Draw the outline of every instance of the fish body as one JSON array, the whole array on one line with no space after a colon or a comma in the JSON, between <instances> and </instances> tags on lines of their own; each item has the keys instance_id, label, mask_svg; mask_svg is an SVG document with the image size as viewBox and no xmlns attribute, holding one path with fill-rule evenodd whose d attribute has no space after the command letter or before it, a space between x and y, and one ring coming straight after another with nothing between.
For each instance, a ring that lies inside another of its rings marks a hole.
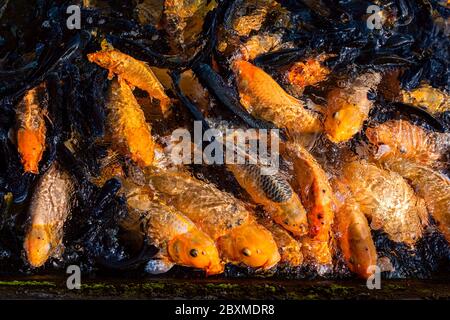
<instances>
[{"instance_id":1,"label":"fish body","mask_svg":"<svg viewBox=\"0 0 450 320\"><path fill-rule=\"evenodd\" d=\"M157 99L163 115L168 115L171 104L170 98L166 94L163 87L149 66L143 61L138 60L126 54L103 43L102 46L102 50L97 52L88 54L88 61L95 63L109 71L109 79L112 79L114 74L127 82L131 85L139 88L147 92L152 99Z\"/></svg>"},{"instance_id":2,"label":"fish body","mask_svg":"<svg viewBox=\"0 0 450 320\"><path fill-rule=\"evenodd\" d=\"M442 155L445 149L450 146L450 135L439 133L429 133L422 128L412 124L408 121L402 120L390 120L375 127L366 129L366 136L371 143L379 147L376 157L379 161L395 158L409 159L427 165L433 165Z\"/></svg>"},{"instance_id":3,"label":"fish body","mask_svg":"<svg viewBox=\"0 0 450 320\"><path fill-rule=\"evenodd\" d=\"M439 229L450 244L450 182L449 178L438 171L429 167L412 161L400 159L393 159L385 162L385 166L403 176L414 188L417 194L424 199L427 208L429 212L435 220Z\"/></svg>"},{"instance_id":4,"label":"fish body","mask_svg":"<svg viewBox=\"0 0 450 320\"><path fill-rule=\"evenodd\" d=\"M318 115L304 107L302 102L288 94L272 77L259 68L246 61L240 60L236 60L233 64L233 68L236 74L237 81L241 102L251 114L258 118L274 123L278 128L286 128L289 134L293 136L304 133L316 133L322 131L322 124Z\"/></svg>"},{"instance_id":5,"label":"fish body","mask_svg":"<svg viewBox=\"0 0 450 320\"><path fill-rule=\"evenodd\" d=\"M401 90L401 96L404 103L408 103L425 109L433 114L445 112L450 110L450 98L448 94L436 88L434 88L427 84L423 84L417 88L410 91Z\"/></svg>"},{"instance_id":6,"label":"fish body","mask_svg":"<svg viewBox=\"0 0 450 320\"><path fill-rule=\"evenodd\" d=\"M364 122L368 117L369 112L373 104L367 97L369 91L377 86L381 80L380 74L376 73L367 73L360 76L354 81L343 88L338 87L333 89L328 93L327 100L327 105L326 116L324 124L325 131L329 139L336 143L347 141L360 131Z\"/></svg>"},{"instance_id":7,"label":"fish body","mask_svg":"<svg viewBox=\"0 0 450 320\"><path fill-rule=\"evenodd\" d=\"M346 180L354 198L358 203L362 211L370 221L373 230L383 229L392 241L403 242L409 245L413 245L422 236L424 227L427 223L427 213L423 199L417 197L414 193L414 191L403 178L402 176L395 172L381 169L374 165L363 161L354 161L345 165L343 169L343 177Z\"/></svg>"},{"instance_id":8,"label":"fish body","mask_svg":"<svg viewBox=\"0 0 450 320\"><path fill-rule=\"evenodd\" d=\"M239 183L249 194L255 203L263 205L266 211L272 219L284 228L297 236L303 236L307 231L307 221L306 212L298 196L286 180L281 175L277 173L266 175L263 174L259 165L244 164L242 165L228 165L228 169L232 172Z\"/></svg>"},{"instance_id":9,"label":"fish body","mask_svg":"<svg viewBox=\"0 0 450 320\"><path fill-rule=\"evenodd\" d=\"M25 95L19 103L16 110L17 142L18 149L25 172L30 172L35 174L39 173L38 167L46 146L45 142L46 136L46 127L44 117L45 111L47 106L48 98L45 85L41 83L41 85L27 91Z\"/></svg>"},{"instance_id":10,"label":"fish body","mask_svg":"<svg viewBox=\"0 0 450 320\"><path fill-rule=\"evenodd\" d=\"M150 243L160 249L157 259L163 262L158 264L149 264L155 266L169 266L174 264L201 269L205 270L207 274L217 274L223 272L223 265L220 260L218 251L214 242L211 238L202 231L198 229L194 223L179 211L161 202L152 199L148 192L142 186L131 187L129 183L126 189L126 195L129 213L122 223L122 227L130 231L142 230ZM158 273L168 271L154 268L152 273Z\"/></svg>"},{"instance_id":11,"label":"fish body","mask_svg":"<svg viewBox=\"0 0 450 320\"><path fill-rule=\"evenodd\" d=\"M369 224L365 216L345 184L339 183L339 187L337 191L337 196L342 202L336 212L336 219L335 225L336 235L345 263L352 272L363 278L369 278L372 274L371 267L377 265L377 252L373 241Z\"/></svg>"},{"instance_id":12,"label":"fish body","mask_svg":"<svg viewBox=\"0 0 450 320\"><path fill-rule=\"evenodd\" d=\"M113 143L120 152L129 157L141 166L149 166L153 164L154 156L155 143L151 134L151 130L145 119L144 114L135 98L129 85L123 80L113 79L110 84L108 100L106 105L107 109L107 129Z\"/></svg>"},{"instance_id":13,"label":"fish body","mask_svg":"<svg viewBox=\"0 0 450 320\"><path fill-rule=\"evenodd\" d=\"M168 204L173 206L188 217L203 231L216 241L219 251L226 261L237 263L243 263L251 267L268 269L279 263L280 257L277 246L270 232L256 222L251 214L242 203L227 193L219 190L214 186L193 178L188 173L172 172L162 172L149 176L149 182L155 189L160 197Z\"/></svg>"},{"instance_id":14,"label":"fish body","mask_svg":"<svg viewBox=\"0 0 450 320\"><path fill-rule=\"evenodd\" d=\"M58 254L58 249L62 246L63 228L65 222L69 217L71 206L71 197L74 190L72 179L69 174L62 169L56 162L40 177L31 200L29 209L30 225L26 233L24 243L24 247L29 264L34 267L40 267L52 256Z\"/></svg>"},{"instance_id":15,"label":"fish body","mask_svg":"<svg viewBox=\"0 0 450 320\"><path fill-rule=\"evenodd\" d=\"M287 142L283 147L283 155L293 164L293 180L292 184L299 194L306 209L309 228L307 236L302 239L303 246L302 247L305 257L308 257L320 264L332 264L332 225L334 220L335 210L335 201L334 194L325 171L308 151L298 143L294 142Z\"/></svg>"}]
</instances>

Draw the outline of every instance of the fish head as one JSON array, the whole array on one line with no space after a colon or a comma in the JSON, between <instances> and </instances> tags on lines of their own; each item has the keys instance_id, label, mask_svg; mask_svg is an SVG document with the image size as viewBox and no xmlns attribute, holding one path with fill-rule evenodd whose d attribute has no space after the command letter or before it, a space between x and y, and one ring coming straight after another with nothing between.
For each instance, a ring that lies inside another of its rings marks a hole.
<instances>
[{"instance_id":1,"label":"fish head","mask_svg":"<svg viewBox=\"0 0 450 320\"><path fill-rule=\"evenodd\" d=\"M341 101L342 105L336 111L330 110L330 112L327 116L324 123L325 129L330 140L337 143L346 141L353 137L359 131L364 120L364 115L360 113L358 107L354 104L349 102Z\"/></svg>"},{"instance_id":2,"label":"fish head","mask_svg":"<svg viewBox=\"0 0 450 320\"><path fill-rule=\"evenodd\" d=\"M92 63L94 63L105 69L119 73L119 68L121 68L121 62L123 58L119 55L121 54L115 50L103 50L97 52L91 53L87 55L88 60Z\"/></svg>"},{"instance_id":3,"label":"fish head","mask_svg":"<svg viewBox=\"0 0 450 320\"><path fill-rule=\"evenodd\" d=\"M29 264L34 267L40 267L47 261L51 254L52 247L52 243L50 235L47 226L43 225L32 225L29 230L25 238L24 247Z\"/></svg>"},{"instance_id":4,"label":"fish head","mask_svg":"<svg viewBox=\"0 0 450 320\"><path fill-rule=\"evenodd\" d=\"M308 224L306 212L304 208L297 195L294 193L289 201L280 205L283 214L279 216L274 217L274 220L279 224L285 229L291 232L296 236L301 236L305 235L308 231Z\"/></svg>"},{"instance_id":5,"label":"fish head","mask_svg":"<svg viewBox=\"0 0 450 320\"><path fill-rule=\"evenodd\" d=\"M250 267L269 269L278 263L280 259L280 255L276 244L271 233L262 226L255 223L250 223L233 229L226 235L219 239L219 247L223 254L230 260L234 262L241 262Z\"/></svg>"},{"instance_id":6,"label":"fish head","mask_svg":"<svg viewBox=\"0 0 450 320\"><path fill-rule=\"evenodd\" d=\"M207 274L217 274L223 272L224 267L220 260L217 248L213 240L203 232L199 230L190 230L189 232L179 235L170 241L168 248L168 252L171 260L177 264L200 269L206 270Z\"/></svg>"}]
</instances>

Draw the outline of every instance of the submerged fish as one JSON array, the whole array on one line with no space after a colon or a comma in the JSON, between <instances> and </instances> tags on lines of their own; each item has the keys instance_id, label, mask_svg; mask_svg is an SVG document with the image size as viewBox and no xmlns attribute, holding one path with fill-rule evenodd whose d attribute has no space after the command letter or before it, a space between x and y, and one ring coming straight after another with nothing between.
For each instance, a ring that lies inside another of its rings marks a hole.
<instances>
[{"instance_id":1,"label":"submerged fish","mask_svg":"<svg viewBox=\"0 0 450 320\"><path fill-rule=\"evenodd\" d=\"M366 130L366 135L369 141L378 147L378 151L376 155L377 160L383 161L389 159L396 158L409 159L416 162L428 165L433 165L447 150L450 146L450 135L445 133L431 133L426 131L421 127L414 125L407 121L401 120L392 120Z\"/></svg>"},{"instance_id":2,"label":"submerged fish","mask_svg":"<svg viewBox=\"0 0 450 320\"><path fill-rule=\"evenodd\" d=\"M292 183L295 189L300 195L307 212L309 228L308 235L302 239L302 248L305 256L320 264L332 264L332 226L334 218L335 204L334 194L325 172L310 153L298 143L292 142L287 142L283 147L283 154L293 165L293 173Z\"/></svg>"},{"instance_id":3,"label":"submerged fish","mask_svg":"<svg viewBox=\"0 0 450 320\"><path fill-rule=\"evenodd\" d=\"M29 264L34 267L42 266L50 257L57 255L62 246L63 230L64 223L69 218L71 203L71 198L73 190L72 178L55 162L40 178L36 186L35 191L31 199L29 210L30 224L25 236L24 247Z\"/></svg>"},{"instance_id":4,"label":"submerged fish","mask_svg":"<svg viewBox=\"0 0 450 320\"><path fill-rule=\"evenodd\" d=\"M122 79L113 79L110 85L107 104L107 129L113 144L117 150L129 157L141 166L148 166L153 165L155 144L148 123L146 122L144 114L135 98L129 85Z\"/></svg>"},{"instance_id":5,"label":"submerged fish","mask_svg":"<svg viewBox=\"0 0 450 320\"><path fill-rule=\"evenodd\" d=\"M321 64L328 57L325 55L321 55L321 56L294 63L290 68L287 73L287 77L290 83L295 86L297 90L302 91L305 87L309 86L314 85L325 80L331 71Z\"/></svg>"},{"instance_id":6,"label":"submerged fish","mask_svg":"<svg viewBox=\"0 0 450 320\"><path fill-rule=\"evenodd\" d=\"M403 242L409 245L413 245L416 241L422 237L424 227L428 222L427 213L423 199L419 198L415 195L413 190L403 178L402 176L395 172L381 169L376 166L365 161L354 161L344 165L343 172L343 177L347 182L354 198L358 203L362 211L370 221L373 230L383 229L392 241Z\"/></svg>"},{"instance_id":7,"label":"submerged fish","mask_svg":"<svg viewBox=\"0 0 450 320\"><path fill-rule=\"evenodd\" d=\"M358 204L349 190L344 181L335 182L337 197L341 202L336 214L335 227L337 239L346 264L351 271L363 278L367 278L372 275L374 269L370 270L377 264L377 252L372 237L370 228L367 219L362 212Z\"/></svg>"},{"instance_id":8,"label":"submerged fish","mask_svg":"<svg viewBox=\"0 0 450 320\"><path fill-rule=\"evenodd\" d=\"M276 243L269 231L257 223L251 213L246 209L242 203L227 193L222 191L211 185L196 179L185 173L171 172L163 172L149 176L149 182L157 191L159 195L164 201L173 206L189 218L203 231L216 241L220 253L226 261L237 263L243 263L251 267L268 269L279 263L280 257Z\"/></svg>"},{"instance_id":9,"label":"submerged fish","mask_svg":"<svg viewBox=\"0 0 450 320\"><path fill-rule=\"evenodd\" d=\"M152 199L143 187L136 186L135 188L128 188L126 191L126 196L129 209L127 217L123 220L121 224L124 229L134 232L143 232L149 240L149 243L160 249L156 258L150 261L147 265L146 270L154 274L167 272L174 264L206 270L206 274L217 274L223 272L224 267L220 260L218 251L214 242L211 238L202 231L198 229L194 223L180 212L173 208L165 204Z\"/></svg>"},{"instance_id":10,"label":"submerged fish","mask_svg":"<svg viewBox=\"0 0 450 320\"><path fill-rule=\"evenodd\" d=\"M95 63L109 71L108 79L112 79L114 74L120 78L127 81L131 85L139 88L147 92L150 98L158 100L163 115L167 116L171 105L171 100L166 94L162 85L156 77L151 69L146 62L138 60L118 50L113 48L105 41L102 44L102 50L87 55L89 61Z\"/></svg>"},{"instance_id":11,"label":"submerged fish","mask_svg":"<svg viewBox=\"0 0 450 320\"><path fill-rule=\"evenodd\" d=\"M263 205L265 210L273 220L295 235L300 236L304 235L307 231L307 219L305 210L298 196L293 190L287 181L279 173L270 174L266 175L262 173L261 166L249 164L244 165L228 165L227 167L233 174L239 183L249 194L255 203Z\"/></svg>"},{"instance_id":12,"label":"submerged fish","mask_svg":"<svg viewBox=\"0 0 450 320\"><path fill-rule=\"evenodd\" d=\"M253 115L264 120L272 122L279 128L286 128L289 134L293 136L304 133L316 133L322 131L322 124L318 115L304 107L301 101L291 96L285 91L281 87L276 81L261 69L248 62L241 60L236 60L233 64L233 68L236 74L238 88L242 104Z\"/></svg>"},{"instance_id":13,"label":"submerged fish","mask_svg":"<svg viewBox=\"0 0 450 320\"><path fill-rule=\"evenodd\" d=\"M386 167L396 172L405 178L414 188L417 194L425 200L426 206L429 212L435 220L439 229L450 244L450 179L438 171L424 165L411 161L400 159L392 159L385 163Z\"/></svg>"},{"instance_id":14,"label":"submerged fish","mask_svg":"<svg viewBox=\"0 0 450 320\"><path fill-rule=\"evenodd\" d=\"M328 138L335 143L344 142L350 139L361 130L364 122L368 117L369 112L373 104L367 97L369 90L373 89L381 82L381 77L379 73L370 72L361 75L354 81L342 88L337 87L333 89L328 93L327 102L326 117L324 125Z\"/></svg>"},{"instance_id":15,"label":"submerged fish","mask_svg":"<svg viewBox=\"0 0 450 320\"><path fill-rule=\"evenodd\" d=\"M411 104L415 106L423 108L432 113L441 113L450 110L450 98L448 94L436 88L434 88L427 84L423 84L414 90L408 91L402 90L401 95L403 102Z\"/></svg>"},{"instance_id":16,"label":"submerged fish","mask_svg":"<svg viewBox=\"0 0 450 320\"><path fill-rule=\"evenodd\" d=\"M38 167L46 146L46 127L44 117L48 102L48 98L45 84L42 84L28 91L17 106L16 111L17 141L18 150L25 172L38 173Z\"/></svg>"}]
</instances>

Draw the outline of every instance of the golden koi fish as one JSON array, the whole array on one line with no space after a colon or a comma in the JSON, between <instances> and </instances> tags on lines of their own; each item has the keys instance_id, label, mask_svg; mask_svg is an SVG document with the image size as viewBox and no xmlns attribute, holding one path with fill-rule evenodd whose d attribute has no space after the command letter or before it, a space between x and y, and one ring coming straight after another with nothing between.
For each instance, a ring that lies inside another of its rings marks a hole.
<instances>
[{"instance_id":1,"label":"golden koi fish","mask_svg":"<svg viewBox=\"0 0 450 320\"><path fill-rule=\"evenodd\" d=\"M135 98L129 85L122 79L113 79L110 85L107 106L107 129L111 139L118 150L119 151L130 158L141 166L149 166L153 164L154 156L155 143L151 134L151 130L145 119L144 114Z\"/></svg>"},{"instance_id":2,"label":"golden koi fish","mask_svg":"<svg viewBox=\"0 0 450 320\"><path fill-rule=\"evenodd\" d=\"M38 175L38 166L46 146L45 142L46 136L46 129L44 117L45 110L48 99L45 84L42 84L28 91L17 106L16 113L17 140L18 149L25 172L30 172Z\"/></svg>"},{"instance_id":3,"label":"golden koi fish","mask_svg":"<svg viewBox=\"0 0 450 320\"><path fill-rule=\"evenodd\" d=\"M381 80L380 74L376 73L365 73L360 76L354 81L343 88L334 88L328 93L327 102L326 117L324 125L328 138L335 143L344 142L350 139L361 130L364 122L368 117L369 112L372 106L372 102L368 99L367 95L369 91L377 86Z\"/></svg>"},{"instance_id":4,"label":"golden koi fish","mask_svg":"<svg viewBox=\"0 0 450 320\"><path fill-rule=\"evenodd\" d=\"M223 272L224 267L220 260L218 251L214 242L211 238L202 231L198 229L192 221L175 209L160 202L153 200L143 187L135 186L137 187L128 187L125 192L129 209L129 214L121 224L124 229L133 231L142 230L145 235L150 241L150 243L160 249L156 259L151 260L148 264L146 270L154 274L167 272L174 264L206 270L206 274L217 274Z\"/></svg>"},{"instance_id":5,"label":"golden koi fish","mask_svg":"<svg viewBox=\"0 0 450 320\"><path fill-rule=\"evenodd\" d=\"M298 143L294 142L288 142L282 146L283 148L282 153L293 165L293 186L301 196L302 202L305 206L307 213L309 228L308 235L302 239L302 248L305 256L320 264L332 264L332 226L334 218L335 203L334 194L325 172L310 153Z\"/></svg>"},{"instance_id":6,"label":"golden koi fish","mask_svg":"<svg viewBox=\"0 0 450 320\"><path fill-rule=\"evenodd\" d=\"M109 71L108 79L112 80L114 74L118 76L121 79L126 80L129 84L147 92L150 98L159 100L159 105L164 116L168 115L171 104L170 98L166 94L162 85L156 77L150 67L143 61L138 60L113 48L104 40L102 43L102 50L87 55L89 61L95 63Z\"/></svg>"},{"instance_id":7,"label":"golden koi fish","mask_svg":"<svg viewBox=\"0 0 450 320\"><path fill-rule=\"evenodd\" d=\"M402 90L401 95L403 102L411 104L415 106L420 107L434 114L439 113L445 112L450 110L450 98L448 94L438 89L434 88L427 84L423 84L412 91L408 91Z\"/></svg>"},{"instance_id":8,"label":"golden koi fish","mask_svg":"<svg viewBox=\"0 0 450 320\"><path fill-rule=\"evenodd\" d=\"M29 264L34 267L40 267L52 256L57 255L59 250L62 245L63 231L63 227L65 222L69 216L71 204L71 195L73 191L73 185L70 177L56 162L40 177L30 203L29 214L31 221L24 240L24 247Z\"/></svg>"},{"instance_id":9,"label":"golden koi fish","mask_svg":"<svg viewBox=\"0 0 450 320\"><path fill-rule=\"evenodd\" d=\"M343 169L343 177L347 181L354 198L358 203L362 211L370 221L373 230L383 229L392 241L403 242L409 245L413 245L422 236L424 227L428 222L427 213L423 199L419 198L415 195L413 190L399 174L392 171L383 170L372 164L362 161L354 161L345 165Z\"/></svg>"},{"instance_id":10,"label":"golden koi fish","mask_svg":"<svg viewBox=\"0 0 450 320\"><path fill-rule=\"evenodd\" d=\"M411 161L400 159L393 159L385 163L386 167L398 173L406 179L414 188L417 194L424 199L429 212L436 221L439 229L450 244L450 182L449 178L438 171L423 165Z\"/></svg>"},{"instance_id":11,"label":"golden koi fish","mask_svg":"<svg viewBox=\"0 0 450 320\"><path fill-rule=\"evenodd\" d=\"M254 116L274 123L278 128L286 128L289 134L293 136L304 133L316 133L322 131L322 124L317 114L309 110L304 108L303 103L285 92L277 82L261 69L248 62L241 60L236 60L233 64L233 68L236 74L238 87L242 104Z\"/></svg>"},{"instance_id":12,"label":"golden koi fish","mask_svg":"<svg viewBox=\"0 0 450 320\"><path fill-rule=\"evenodd\" d=\"M378 147L378 152L376 155L377 160L383 161L389 159L396 158L409 159L416 162L428 165L433 165L442 155L450 145L450 134L432 133L427 132L421 127L414 125L407 121L401 120L392 120L366 130L366 135L369 141Z\"/></svg>"},{"instance_id":13,"label":"golden koi fish","mask_svg":"<svg viewBox=\"0 0 450 320\"><path fill-rule=\"evenodd\" d=\"M268 269L279 263L280 257L276 243L268 230L255 222L254 218L244 205L229 194L218 189L211 185L196 179L185 173L169 172L162 172L149 176L149 182L156 190L164 201L173 206L189 218L203 231L216 241L220 253L225 260L236 263L243 263L251 267Z\"/></svg>"}]
</instances>

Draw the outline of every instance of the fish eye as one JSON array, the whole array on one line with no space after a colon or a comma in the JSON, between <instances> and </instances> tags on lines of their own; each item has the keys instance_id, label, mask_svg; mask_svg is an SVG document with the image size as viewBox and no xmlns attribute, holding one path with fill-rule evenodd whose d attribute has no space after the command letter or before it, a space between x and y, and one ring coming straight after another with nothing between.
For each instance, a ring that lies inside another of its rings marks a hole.
<instances>
[{"instance_id":1,"label":"fish eye","mask_svg":"<svg viewBox=\"0 0 450 320\"><path fill-rule=\"evenodd\" d=\"M332 115L332 116L334 119L338 118L339 114L339 112L334 112Z\"/></svg>"},{"instance_id":2,"label":"fish eye","mask_svg":"<svg viewBox=\"0 0 450 320\"><path fill-rule=\"evenodd\" d=\"M251 256L251 252L250 249L246 248L245 247L242 251L242 254L248 257Z\"/></svg>"},{"instance_id":3,"label":"fish eye","mask_svg":"<svg viewBox=\"0 0 450 320\"><path fill-rule=\"evenodd\" d=\"M194 258L198 256L198 250L196 249L191 249L189 253L191 257L195 257Z\"/></svg>"}]
</instances>

